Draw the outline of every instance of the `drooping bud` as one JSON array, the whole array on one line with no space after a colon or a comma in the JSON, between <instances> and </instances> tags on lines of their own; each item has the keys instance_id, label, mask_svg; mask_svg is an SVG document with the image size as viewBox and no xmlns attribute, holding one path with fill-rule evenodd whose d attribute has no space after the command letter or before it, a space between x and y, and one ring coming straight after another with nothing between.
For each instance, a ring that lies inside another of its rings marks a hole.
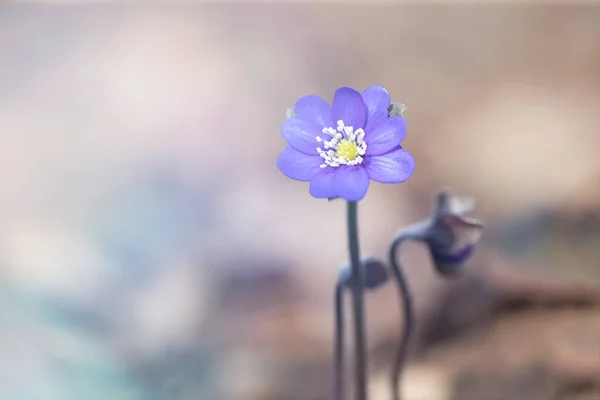
<instances>
[{"instance_id":1,"label":"drooping bud","mask_svg":"<svg viewBox=\"0 0 600 400\"><path fill-rule=\"evenodd\" d=\"M372 257L368 257L360 261L362 270L363 268L364 287L367 289L372 290L382 286L390 279L385 265L382 261ZM338 279L337 281L349 289L352 289L352 274L350 266L346 264L341 268Z\"/></svg>"},{"instance_id":2,"label":"drooping bud","mask_svg":"<svg viewBox=\"0 0 600 400\"><path fill-rule=\"evenodd\" d=\"M476 245L480 238L483 225L482 221L464 215L474 208L474 199L454 196L445 191L438 194L432 219L428 228L424 233L423 241L425 241L431 253L437 272L446 277L452 277L459 273L463 264L472 254Z\"/></svg>"}]
</instances>

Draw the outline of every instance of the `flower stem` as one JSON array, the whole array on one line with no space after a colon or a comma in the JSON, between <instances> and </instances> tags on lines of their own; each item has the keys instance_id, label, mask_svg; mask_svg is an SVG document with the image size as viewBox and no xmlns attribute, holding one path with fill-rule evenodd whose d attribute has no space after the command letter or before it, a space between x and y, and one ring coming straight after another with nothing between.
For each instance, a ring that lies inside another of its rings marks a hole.
<instances>
[{"instance_id":1,"label":"flower stem","mask_svg":"<svg viewBox=\"0 0 600 400\"><path fill-rule=\"evenodd\" d=\"M402 302L403 316L404 316L402 340L398 348L391 376L391 387L393 400L401 400L400 386L401 374L408 352L408 348L412 335L414 327L414 323L412 299L407 281L402 271L401 265L397 260L396 253L398 248L405 240L411 237L401 234L395 239L390 248L389 257Z\"/></svg>"},{"instance_id":2,"label":"flower stem","mask_svg":"<svg viewBox=\"0 0 600 400\"><path fill-rule=\"evenodd\" d=\"M344 328L343 324L344 320L344 312L343 303L344 285L338 281L335 290L335 316L336 320L335 325L335 353L334 357L335 361L335 377L334 400L344 400L344 355L343 351L344 347Z\"/></svg>"},{"instance_id":3,"label":"flower stem","mask_svg":"<svg viewBox=\"0 0 600 400\"><path fill-rule=\"evenodd\" d=\"M355 372L355 400L367 400L366 369L366 343L365 324L364 301L364 281L363 272L360 263L359 243L358 234L357 202L350 202L349 200L347 209L348 231L348 236L351 266L352 276L352 300L354 319Z\"/></svg>"}]
</instances>

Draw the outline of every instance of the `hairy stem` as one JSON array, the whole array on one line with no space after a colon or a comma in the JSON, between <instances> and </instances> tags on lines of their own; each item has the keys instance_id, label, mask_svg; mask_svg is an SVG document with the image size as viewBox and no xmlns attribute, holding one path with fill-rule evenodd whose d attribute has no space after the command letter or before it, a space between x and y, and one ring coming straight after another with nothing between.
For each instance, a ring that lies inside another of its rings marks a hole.
<instances>
[{"instance_id":1,"label":"hairy stem","mask_svg":"<svg viewBox=\"0 0 600 400\"><path fill-rule=\"evenodd\" d=\"M335 368L334 374L335 374L334 400L344 400L344 349L344 328L343 324L344 320L343 295L344 291L344 286L342 283L338 282L335 289L335 352L334 356Z\"/></svg>"},{"instance_id":2,"label":"hairy stem","mask_svg":"<svg viewBox=\"0 0 600 400\"><path fill-rule=\"evenodd\" d=\"M363 273L360 262L358 231L357 202L348 202L347 212L348 230L348 237L352 277L352 301L354 320L355 374L355 400L367 400L367 391L366 376L367 372L366 359L366 343L365 324L364 301L364 280Z\"/></svg>"}]
</instances>

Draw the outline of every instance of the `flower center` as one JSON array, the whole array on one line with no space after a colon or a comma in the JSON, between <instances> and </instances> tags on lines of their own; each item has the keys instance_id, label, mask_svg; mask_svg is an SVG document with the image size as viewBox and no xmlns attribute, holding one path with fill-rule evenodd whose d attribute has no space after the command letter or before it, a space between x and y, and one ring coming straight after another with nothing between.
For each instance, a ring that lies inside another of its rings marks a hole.
<instances>
[{"instance_id":1,"label":"flower center","mask_svg":"<svg viewBox=\"0 0 600 400\"><path fill-rule=\"evenodd\" d=\"M338 145L337 150L337 157L343 157L349 161L355 159L358 155L358 149L356 143L350 141L346 139L342 139Z\"/></svg>"},{"instance_id":2,"label":"flower center","mask_svg":"<svg viewBox=\"0 0 600 400\"><path fill-rule=\"evenodd\" d=\"M337 121L337 130L331 127L327 128L323 128L322 132L332 137L328 142L320 137L316 138L317 142L323 142L324 150L317 146L317 151L324 160L324 164L320 165L321 168L332 167L338 167L341 165L356 165L362 163L364 155L366 151L367 145L364 141L365 131L361 128L356 130L351 126L345 126L343 120Z\"/></svg>"}]
</instances>

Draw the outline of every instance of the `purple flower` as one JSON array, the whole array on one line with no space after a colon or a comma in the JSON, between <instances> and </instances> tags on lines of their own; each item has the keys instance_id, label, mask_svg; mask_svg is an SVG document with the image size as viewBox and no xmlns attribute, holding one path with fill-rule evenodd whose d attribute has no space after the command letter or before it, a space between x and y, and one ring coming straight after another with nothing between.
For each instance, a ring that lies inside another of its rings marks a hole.
<instances>
[{"instance_id":1,"label":"purple flower","mask_svg":"<svg viewBox=\"0 0 600 400\"><path fill-rule=\"evenodd\" d=\"M332 107L318 96L312 95L301 97L294 107L294 116L286 121L281 128L282 135L289 145L279 156L277 162L278 168L287 176L295 180L310 182L310 194L317 198L334 198L339 197L349 201L360 201L366 194L371 180L383 183L400 183L406 181L414 170L414 158L410 153L402 148L400 144L406 133L406 122L401 115L389 116L390 96L382 86L374 86L367 89L361 94L355 90L347 87L340 88L335 93Z\"/></svg>"}]
</instances>

